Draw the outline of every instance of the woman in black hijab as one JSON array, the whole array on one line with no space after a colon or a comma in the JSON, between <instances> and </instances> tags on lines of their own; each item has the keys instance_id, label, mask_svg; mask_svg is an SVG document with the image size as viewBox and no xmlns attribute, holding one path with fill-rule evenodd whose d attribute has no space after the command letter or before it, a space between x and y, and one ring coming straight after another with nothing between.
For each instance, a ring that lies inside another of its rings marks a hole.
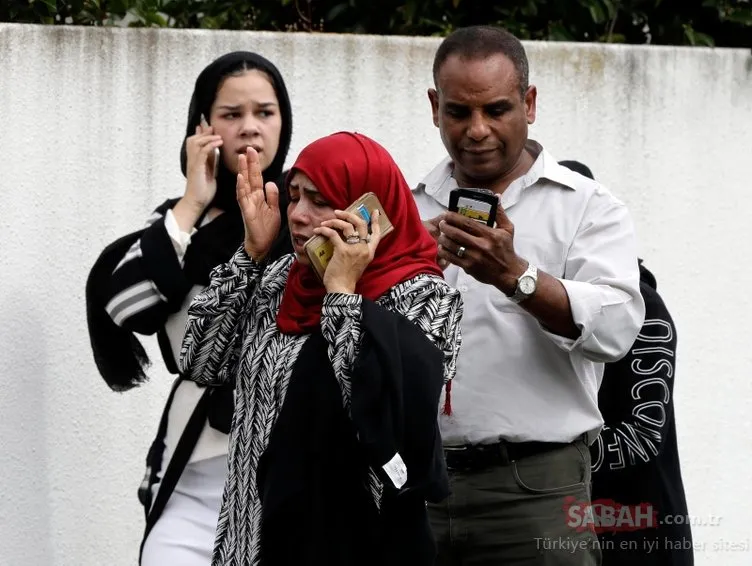
<instances>
[{"instance_id":1,"label":"woman in black hijab","mask_svg":"<svg viewBox=\"0 0 752 566\"><path fill-rule=\"evenodd\" d=\"M138 495L146 511L146 527L141 550L141 566L176 564L187 566L209 564L227 468L228 435L233 409L233 382L222 388L205 388L183 378L177 363L186 320L186 310L193 297L209 283L211 269L228 261L244 239L243 225L235 193L238 159L250 145L259 153L265 181L281 183L292 130L291 106L285 84L277 68L262 56L247 52L234 52L216 59L199 74L189 108L186 134L181 151L181 167L187 181L183 197L168 200L154 211L145 228L117 240L103 251L91 271L86 288L88 325L95 362L102 377L113 390L124 391L143 383L148 359L135 334L158 335L162 357L169 371L178 375L167 401L155 439L147 457L147 471ZM268 262L292 251L287 226L283 224Z\"/></svg>"}]
</instances>

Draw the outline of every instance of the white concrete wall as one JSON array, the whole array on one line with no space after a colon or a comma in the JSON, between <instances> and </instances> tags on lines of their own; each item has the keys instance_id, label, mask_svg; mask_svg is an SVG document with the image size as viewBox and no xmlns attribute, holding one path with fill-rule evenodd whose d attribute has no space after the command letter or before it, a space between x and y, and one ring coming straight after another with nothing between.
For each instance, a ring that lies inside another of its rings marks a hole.
<instances>
[{"instance_id":1,"label":"white concrete wall","mask_svg":"<svg viewBox=\"0 0 752 566\"><path fill-rule=\"evenodd\" d=\"M157 31L0 25L0 561L1 565L134 565L143 522L135 491L143 474L143 462L170 380L157 364L151 384L122 396L110 392L94 369L85 325L84 286L89 267L105 244L140 225L155 205L182 192L178 155L189 98L197 73L214 57L234 49L256 50L277 62L290 87L296 117L290 162L307 142L338 129L356 129L386 144L413 184L444 154L431 120L426 94L436 39L392 38L193 31ZM539 117L532 134L559 158L581 159L630 206L639 229L642 251L678 324L680 349L676 380L676 409L685 482L692 514L722 516L721 527L695 527L698 565L752 565L752 550L713 550L716 543L750 541L752 484L749 480L752 388L748 323L752 314L750 279L752 190L749 171L752 154L752 58L748 51L553 44L529 44L533 82L539 86Z\"/></svg>"}]
</instances>

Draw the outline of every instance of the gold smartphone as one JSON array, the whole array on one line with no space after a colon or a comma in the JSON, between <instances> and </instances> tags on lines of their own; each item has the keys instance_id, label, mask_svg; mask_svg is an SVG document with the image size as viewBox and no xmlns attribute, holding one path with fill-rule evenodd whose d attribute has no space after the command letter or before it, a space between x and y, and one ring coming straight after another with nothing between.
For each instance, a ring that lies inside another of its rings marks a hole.
<instances>
[{"instance_id":1,"label":"gold smartphone","mask_svg":"<svg viewBox=\"0 0 752 566\"><path fill-rule=\"evenodd\" d=\"M372 191L361 196L346 209L347 212L359 214L369 225L370 230L371 215L375 210L379 210L379 224L381 231L381 237L385 236L393 230L393 226L387 216L380 202L377 197ZM333 255L334 248L332 243L326 238L320 235L315 235L305 243L305 250L313 268L321 281L327 266Z\"/></svg>"}]
</instances>

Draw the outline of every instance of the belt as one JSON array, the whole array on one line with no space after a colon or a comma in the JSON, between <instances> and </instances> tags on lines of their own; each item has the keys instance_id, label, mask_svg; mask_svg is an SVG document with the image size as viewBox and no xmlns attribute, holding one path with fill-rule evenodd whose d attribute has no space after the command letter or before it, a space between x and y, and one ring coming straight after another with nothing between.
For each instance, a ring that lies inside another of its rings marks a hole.
<instances>
[{"instance_id":1,"label":"belt","mask_svg":"<svg viewBox=\"0 0 752 566\"><path fill-rule=\"evenodd\" d=\"M459 446L444 446L444 453L448 470L463 471L472 471L498 465L505 466L515 461L563 448L572 443L546 442L533 441L516 443L502 440L492 444L471 444Z\"/></svg>"}]
</instances>

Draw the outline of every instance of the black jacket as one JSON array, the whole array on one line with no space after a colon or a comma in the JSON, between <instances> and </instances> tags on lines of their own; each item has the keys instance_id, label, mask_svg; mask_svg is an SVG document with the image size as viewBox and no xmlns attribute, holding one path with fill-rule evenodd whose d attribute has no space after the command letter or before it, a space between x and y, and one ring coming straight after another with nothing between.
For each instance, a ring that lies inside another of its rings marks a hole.
<instances>
[{"instance_id":1,"label":"black jacket","mask_svg":"<svg viewBox=\"0 0 752 566\"><path fill-rule=\"evenodd\" d=\"M634 506L642 504L642 510L634 514L635 507L629 507L635 529L627 532L624 527L601 525L600 538L604 556L603 565L631 564L670 566L692 566L693 560L691 527L687 524L687 507L682 480L677 441L673 399L677 338L674 322L657 290L655 277L640 263L641 290L646 306L645 322L629 353L618 362L606 364L599 396L599 404L606 425L592 448L594 510L602 516L602 505L619 513L619 506ZM654 513L653 519L644 519L644 512Z\"/></svg>"},{"instance_id":2,"label":"black jacket","mask_svg":"<svg viewBox=\"0 0 752 566\"><path fill-rule=\"evenodd\" d=\"M321 334L314 334L307 340L293 370L284 404L259 467L257 479L262 503L262 566L324 564L331 566L408 565L433 565L436 550L427 515L425 500L437 502L448 496L448 480L437 422L439 399L443 383L443 355L412 322L363 299L363 340L352 380L350 416L342 404L342 396L327 355L327 345ZM407 482L399 490L380 468L398 452L407 467ZM385 487L379 511L367 486L368 466L376 470Z\"/></svg>"}]
</instances>

